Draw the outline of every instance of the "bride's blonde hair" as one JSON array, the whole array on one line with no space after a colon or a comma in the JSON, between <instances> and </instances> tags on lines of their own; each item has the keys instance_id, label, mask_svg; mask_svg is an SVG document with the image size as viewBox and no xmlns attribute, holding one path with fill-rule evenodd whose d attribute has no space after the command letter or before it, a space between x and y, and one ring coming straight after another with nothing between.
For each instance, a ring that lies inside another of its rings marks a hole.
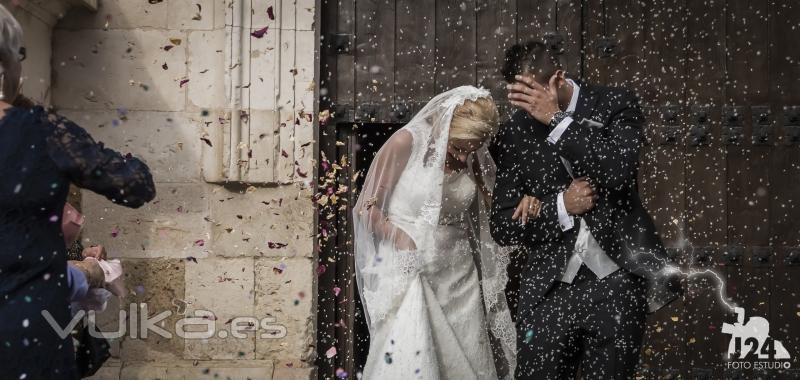
<instances>
[{"instance_id":1,"label":"bride's blonde hair","mask_svg":"<svg viewBox=\"0 0 800 380\"><path fill-rule=\"evenodd\" d=\"M455 109L451 121L449 138L454 139L476 139L484 141L496 134L499 128L499 113L496 105L491 97L482 97L473 101L467 100Z\"/></svg>"}]
</instances>

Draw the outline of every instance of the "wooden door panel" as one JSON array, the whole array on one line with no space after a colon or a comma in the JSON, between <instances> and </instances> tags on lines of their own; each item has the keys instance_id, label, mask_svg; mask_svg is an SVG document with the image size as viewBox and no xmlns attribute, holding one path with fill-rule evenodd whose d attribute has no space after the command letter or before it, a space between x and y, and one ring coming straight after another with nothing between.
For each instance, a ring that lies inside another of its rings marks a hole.
<instances>
[{"instance_id":1,"label":"wooden door panel","mask_svg":"<svg viewBox=\"0 0 800 380\"><path fill-rule=\"evenodd\" d=\"M554 21L555 15L555 1L518 1L517 6L517 29L518 41L523 42L534 39L541 40L545 33L555 31L555 25Z\"/></svg>"},{"instance_id":2,"label":"wooden door panel","mask_svg":"<svg viewBox=\"0 0 800 380\"><path fill-rule=\"evenodd\" d=\"M363 122L389 122L391 107L395 94L395 13L394 0L357 0L356 5L356 46L355 53L356 119Z\"/></svg>"},{"instance_id":3,"label":"wooden door panel","mask_svg":"<svg viewBox=\"0 0 800 380\"><path fill-rule=\"evenodd\" d=\"M355 64L353 47L348 45L352 40L355 33L355 0L326 0L321 3L322 43L320 58L320 108L333 114L320 121L320 172L319 189L335 191L342 180L341 174L332 169L332 164L339 162L341 153L337 147L337 120L345 120L352 115L352 107L355 101ZM328 203L318 207L319 235L318 271L317 322L317 360L319 378L328 379L335 378L336 368L342 368L350 372L354 366L354 346L352 337L354 313L350 307L343 307L342 300L353 294L345 290L337 295L335 289L341 284L347 290L348 269L345 261L339 262L341 255L344 240L338 238L346 232L346 216L333 205ZM328 358L325 353L333 347L340 351L338 355ZM330 108L332 105L344 105L349 107ZM337 46L339 42L344 42L341 46ZM346 319L350 323L341 323Z\"/></svg>"},{"instance_id":4,"label":"wooden door panel","mask_svg":"<svg viewBox=\"0 0 800 380\"><path fill-rule=\"evenodd\" d=\"M684 28L683 1L669 1L669 7L663 0L654 1L650 11L644 13L647 31L644 44L644 74L648 79L639 92L643 105L654 107L655 113L650 121L650 126L656 134L654 142L654 161L647 163L656 167L655 177L649 184L655 188L650 211L667 246L678 246L683 234L685 214L683 148L682 134L685 124L685 109L677 105L683 99L684 75L683 57L675 52L675 46L683 43L685 39ZM676 129L680 132L673 135L670 131ZM670 29L664 30L668 24Z\"/></svg>"},{"instance_id":5,"label":"wooden door panel","mask_svg":"<svg viewBox=\"0 0 800 380\"><path fill-rule=\"evenodd\" d=\"M566 72L577 77L582 77L582 63L583 59L582 38L582 0L558 0L557 5L557 10L553 22L555 25L555 30L564 40L564 56Z\"/></svg>"},{"instance_id":6,"label":"wooden door panel","mask_svg":"<svg viewBox=\"0 0 800 380\"><path fill-rule=\"evenodd\" d=\"M582 4L580 0L557 0L553 1L517 1L517 32L519 41L523 42L533 39L541 40L547 43L552 40L547 35L558 34L564 53L564 59L567 72L577 77L581 76L582 66L582 29L581 22Z\"/></svg>"},{"instance_id":7,"label":"wooden door panel","mask_svg":"<svg viewBox=\"0 0 800 380\"><path fill-rule=\"evenodd\" d=\"M356 92L355 87L355 50L350 54L339 55L337 62L338 83L336 95L338 101L352 105L355 104L355 98ZM337 26L338 32L349 35L355 35L356 16L355 9L355 0L338 0L338 10L339 16ZM354 49L356 47L350 46Z\"/></svg>"},{"instance_id":8,"label":"wooden door panel","mask_svg":"<svg viewBox=\"0 0 800 380\"><path fill-rule=\"evenodd\" d=\"M684 83L683 77L685 69L683 58L675 47L683 44L685 40L684 1L649 1L649 6L641 10L642 30L641 46L637 40L626 41L628 49L641 49L641 59L637 55L630 57L624 56L620 63L641 62L641 72L637 75L630 65L608 72L608 81L632 83L643 103L651 109L649 124L652 138L648 160L642 164L648 166L651 177L647 179L648 210L655 220L660 236L667 247L675 250L679 259L690 253L692 249L685 249L685 185L684 140L682 136L686 121L686 113L682 103ZM686 348L687 344L686 330L692 316L685 313L685 299L680 299L648 318L648 342L653 342L653 354L644 353L642 362L650 365L650 374L658 378L673 378L685 376ZM636 5L629 9L629 4L623 3L612 8L614 26L627 21L626 28L638 29L634 21L621 18L626 12L637 11Z\"/></svg>"},{"instance_id":9,"label":"wooden door panel","mask_svg":"<svg viewBox=\"0 0 800 380\"><path fill-rule=\"evenodd\" d=\"M756 259L757 247L769 247L769 169L772 146L755 144L752 139L756 124L753 119L753 106L768 105L769 81L769 64L767 51L764 44L768 42L767 1L734 0L726 3L726 71L725 100L727 105L742 107L739 115L744 133L740 143L727 145L727 173L728 247L744 246L745 259L742 266L730 267L727 273L728 288L735 302L746 309L747 316L761 316L769 319L771 272L772 259L764 266ZM732 313L727 320L734 320ZM752 372L745 372L748 376L753 376Z\"/></svg>"},{"instance_id":10,"label":"wooden door panel","mask_svg":"<svg viewBox=\"0 0 800 380\"><path fill-rule=\"evenodd\" d=\"M395 76L396 80L395 89L397 102L414 102L425 103L434 96L435 62L434 48L435 44L435 21L431 14L422 10L435 8L435 0L397 0L396 5L397 15L396 19L397 25L395 63Z\"/></svg>"},{"instance_id":11,"label":"wooden door panel","mask_svg":"<svg viewBox=\"0 0 800 380\"><path fill-rule=\"evenodd\" d=\"M644 3L636 0L607 0L595 2L587 2L586 8L585 28L587 32L585 48L585 60L584 77L593 82L606 85L627 87L639 93L644 83L645 75L643 75L644 59L645 27L646 20Z\"/></svg>"},{"instance_id":12,"label":"wooden door panel","mask_svg":"<svg viewBox=\"0 0 800 380\"><path fill-rule=\"evenodd\" d=\"M770 304L770 334L779 338L792 355L791 367L795 369L795 373L783 372L778 379L800 378L796 369L800 366L800 320L800 295L796 285L800 275L800 192L796 189L800 180L800 145L790 139L792 129L800 129L800 117L793 118L792 109L800 110L800 56L796 39L787 36L796 36L800 26L800 4L792 0L769 1L769 40L771 44L769 49L770 79L770 101L775 119L775 131L777 143L772 155L769 175L770 183L770 207L769 214L771 241L777 252Z\"/></svg>"},{"instance_id":13,"label":"wooden door panel","mask_svg":"<svg viewBox=\"0 0 800 380\"><path fill-rule=\"evenodd\" d=\"M504 79L500 73L505 57L505 50L517 42L517 27L516 23L517 11L517 0L476 0L477 24L477 63L477 84L490 90L496 103L507 103L507 93Z\"/></svg>"},{"instance_id":14,"label":"wooden door panel","mask_svg":"<svg viewBox=\"0 0 800 380\"><path fill-rule=\"evenodd\" d=\"M476 54L477 50L476 35L477 24L475 12L476 0L436 0L435 20L436 40L435 46L436 54L435 93L437 94L462 85L475 85L477 81L476 64Z\"/></svg>"},{"instance_id":15,"label":"wooden door panel","mask_svg":"<svg viewBox=\"0 0 800 380\"><path fill-rule=\"evenodd\" d=\"M722 113L725 58L724 52L725 26L724 2L702 2L688 1L687 6L687 27L686 68L687 78L703 78L699 80L687 80L685 92L688 107L687 122L687 139L685 153L687 232L688 243L698 252L711 253L707 266L716 274L699 275L688 280L689 290L686 303L687 329L687 370L691 376L712 371L721 362L727 341L719 328L730 311L727 306L729 294L719 292L727 290L725 279L726 266L741 267L743 258L728 260L731 255L726 255L727 231L726 191L727 179L725 148L722 138ZM690 255L690 260L697 265L701 255ZM714 378L718 378L722 375L718 370Z\"/></svg>"}]
</instances>

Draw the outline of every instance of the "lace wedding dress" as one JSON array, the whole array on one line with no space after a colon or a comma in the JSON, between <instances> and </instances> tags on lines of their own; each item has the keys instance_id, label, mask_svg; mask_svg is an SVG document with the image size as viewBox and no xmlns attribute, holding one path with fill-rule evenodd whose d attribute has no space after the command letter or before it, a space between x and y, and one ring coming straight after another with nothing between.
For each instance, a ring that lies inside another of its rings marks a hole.
<instances>
[{"instance_id":1,"label":"lace wedding dress","mask_svg":"<svg viewBox=\"0 0 800 380\"><path fill-rule=\"evenodd\" d=\"M461 87L436 97L405 127L393 135L374 159L354 212L355 245L358 283L370 329L370 349L362 378L367 380L422 379L428 380L513 378L515 343L514 329L503 293L507 279L508 253L493 242L489 236L486 198L479 190L479 182L491 189L494 181L494 166L484 146L468 162L468 168L454 173L444 173L444 153L452 110L465 100L489 95L485 91L472 87ZM417 249L398 248L398 237L410 237Z\"/></svg>"}]
</instances>

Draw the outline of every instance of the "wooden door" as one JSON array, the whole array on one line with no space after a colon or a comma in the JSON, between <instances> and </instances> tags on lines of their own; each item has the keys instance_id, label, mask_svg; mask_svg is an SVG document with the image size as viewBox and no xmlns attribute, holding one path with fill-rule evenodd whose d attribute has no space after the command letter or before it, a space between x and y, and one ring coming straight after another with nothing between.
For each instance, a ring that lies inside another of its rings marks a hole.
<instances>
[{"instance_id":1,"label":"wooden door","mask_svg":"<svg viewBox=\"0 0 800 380\"><path fill-rule=\"evenodd\" d=\"M490 89L504 116L511 112L499 72L505 47L534 38L563 49L569 73L592 83L627 87L637 91L646 110L648 143L640 156L640 192L669 251L687 272L702 273L686 277L684 297L649 317L639 373L642 378L755 378L763 373L731 370L724 365L729 337L721 332L722 323L736 321L729 305L745 307L748 316L761 316L771 321L771 334L782 341L792 355L792 367L800 366L800 296L793 284L800 273L800 153L800 50L796 46L800 30L800 4L792 0L729 0L725 1L653 0L326 0L322 2L321 109L332 111L332 119L323 130L321 145L329 160L354 153L347 146L361 140L359 126L401 125L434 95L459 85L479 85ZM353 354L364 333L358 326L357 307L348 305L357 295L352 277L352 256L347 241L346 217L359 189L350 188L343 209L330 218L320 215L329 235L341 237L322 244L319 263L338 268L320 275L319 328L320 378L334 378L338 368L353 376L361 356ZM764 376L797 379L796 371L772 371ZM348 175L366 170L367 161L363 161L347 169ZM329 359L330 347L337 347L337 354ZM340 288L338 298L327 289Z\"/></svg>"}]
</instances>

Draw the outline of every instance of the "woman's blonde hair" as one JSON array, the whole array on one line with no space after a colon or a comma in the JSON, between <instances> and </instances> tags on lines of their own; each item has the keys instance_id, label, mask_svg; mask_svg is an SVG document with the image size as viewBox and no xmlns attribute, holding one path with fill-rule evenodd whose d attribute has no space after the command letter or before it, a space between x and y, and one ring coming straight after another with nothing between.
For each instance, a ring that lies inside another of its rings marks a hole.
<instances>
[{"instance_id":1,"label":"woman's blonde hair","mask_svg":"<svg viewBox=\"0 0 800 380\"><path fill-rule=\"evenodd\" d=\"M499 113L496 105L491 97L484 97L473 100L467 100L461 105L455 108L451 122L449 138L453 139L476 139L484 141L496 134L499 128Z\"/></svg>"}]
</instances>

